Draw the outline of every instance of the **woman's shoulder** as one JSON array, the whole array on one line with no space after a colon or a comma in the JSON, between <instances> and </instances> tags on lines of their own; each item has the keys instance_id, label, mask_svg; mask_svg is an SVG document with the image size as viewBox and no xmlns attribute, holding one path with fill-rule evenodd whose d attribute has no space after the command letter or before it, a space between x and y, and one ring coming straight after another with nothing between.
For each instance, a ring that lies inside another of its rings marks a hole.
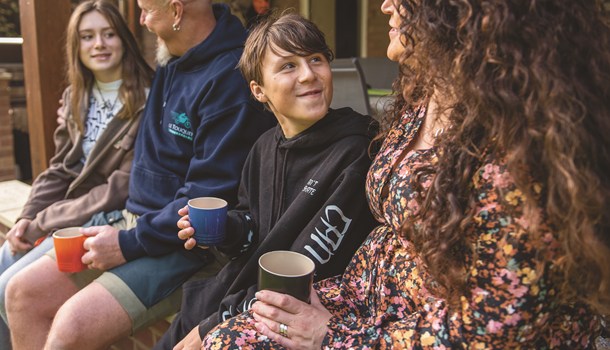
<instances>
[{"instance_id":1,"label":"woman's shoulder","mask_svg":"<svg viewBox=\"0 0 610 350\"><path fill-rule=\"evenodd\" d=\"M527 189L520 187L510 170L506 156L498 153L492 153L485 156L480 165L473 174L473 189L477 193L476 197L480 207L501 209L514 213L523 213L525 205L529 200L528 196L533 196L533 203L540 205L541 196L543 195L543 184L531 180L527 185Z\"/></svg>"}]
</instances>

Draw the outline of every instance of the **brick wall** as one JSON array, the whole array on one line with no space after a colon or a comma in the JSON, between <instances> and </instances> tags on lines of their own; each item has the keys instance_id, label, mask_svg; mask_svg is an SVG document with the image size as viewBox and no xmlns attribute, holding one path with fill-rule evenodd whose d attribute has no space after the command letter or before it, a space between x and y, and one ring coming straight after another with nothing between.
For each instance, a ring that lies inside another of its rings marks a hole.
<instances>
[{"instance_id":1,"label":"brick wall","mask_svg":"<svg viewBox=\"0 0 610 350\"><path fill-rule=\"evenodd\" d=\"M13 145L12 119L10 113L10 91L9 86L11 75L4 71L0 70L0 181L5 180L15 179L16 173Z\"/></svg>"}]
</instances>

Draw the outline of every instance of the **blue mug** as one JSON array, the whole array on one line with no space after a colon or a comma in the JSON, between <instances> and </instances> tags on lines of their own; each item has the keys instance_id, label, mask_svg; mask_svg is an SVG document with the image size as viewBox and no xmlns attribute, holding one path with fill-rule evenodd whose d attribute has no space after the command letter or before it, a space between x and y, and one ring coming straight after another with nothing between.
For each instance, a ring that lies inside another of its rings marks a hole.
<instances>
[{"instance_id":1,"label":"blue mug","mask_svg":"<svg viewBox=\"0 0 610 350\"><path fill-rule=\"evenodd\" d=\"M227 202L223 199L212 197L199 197L188 201L189 213L189 221L195 232L193 237L196 241L198 245L211 246L215 246L224 243L225 235L225 230L227 214Z\"/></svg>"}]
</instances>

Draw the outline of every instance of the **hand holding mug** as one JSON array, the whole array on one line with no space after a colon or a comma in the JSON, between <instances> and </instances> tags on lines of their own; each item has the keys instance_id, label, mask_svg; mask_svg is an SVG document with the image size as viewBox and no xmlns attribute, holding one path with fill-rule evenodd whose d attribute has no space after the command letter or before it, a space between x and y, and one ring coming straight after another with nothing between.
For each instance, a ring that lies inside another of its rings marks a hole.
<instances>
[{"instance_id":1,"label":"hand holding mug","mask_svg":"<svg viewBox=\"0 0 610 350\"><path fill-rule=\"evenodd\" d=\"M315 291L311 288L310 304L306 303L288 295L267 290L260 291L256 293L257 302L252 307L256 330L287 349L320 349L324 338L328 331L327 324L332 315L320 302Z\"/></svg>"},{"instance_id":2,"label":"hand holding mug","mask_svg":"<svg viewBox=\"0 0 610 350\"><path fill-rule=\"evenodd\" d=\"M70 227L55 231L53 234L53 239L56 258L59 271L72 273L81 271L87 268L86 264L82 262L82 258L86 251L84 247L84 242L87 237L81 233L79 227Z\"/></svg>"},{"instance_id":3,"label":"hand holding mug","mask_svg":"<svg viewBox=\"0 0 610 350\"><path fill-rule=\"evenodd\" d=\"M191 225L188 213L189 212L188 205L180 209L178 213L181 217L177 223L177 227L181 229L178 233L178 237L183 240L185 240L184 247L185 249L190 250L194 248L197 244L196 240L193 237L194 233L195 233L194 229Z\"/></svg>"},{"instance_id":4,"label":"hand holding mug","mask_svg":"<svg viewBox=\"0 0 610 350\"><path fill-rule=\"evenodd\" d=\"M224 243L225 237L225 229L227 214L227 209L228 203L224 200L220 198L210 197L200 197L188 200L188 216L189 224L194 230L192 235L197 245L203 248L207 248L207 246L216 246Z\"/></svg>"},{"instance_id":5,"label":"hand holding mug","mask_svg":"<svg viewBox=\"0 0 610 350\"><path fill-rule=\"evenodd\" d=\"M124 264L126 260L122 253L119 242L119 230L109 225L93 226L81 229L81 233L87 236L84 246L87 251L83 258L83 262L87 264L91 268L102 270L108 270L114 267Z\"/></svg>"}]
</instances>

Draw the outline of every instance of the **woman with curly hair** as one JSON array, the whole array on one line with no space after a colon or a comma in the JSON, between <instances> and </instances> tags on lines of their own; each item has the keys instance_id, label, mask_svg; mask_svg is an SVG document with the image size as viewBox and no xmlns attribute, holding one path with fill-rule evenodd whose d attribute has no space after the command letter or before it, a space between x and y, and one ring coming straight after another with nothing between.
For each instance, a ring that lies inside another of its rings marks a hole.
<instances>
[{"instance_id":1,"label":"woman with curly hair","mask_svg":"<svg viewBox=\"0 0 610 350\"><path fill-rule=\"evenodd\" d=\"M592 348L601 329L600 316L610 314L610 234L609 230L610 166L610 83L610 25L601 0L385 0L380 8L390 16L389 58L400 62L400 76L395 83L396 98L385 124L383 145L368 174L367 192L371 209L381 224L365 241L342 276L315 283L310 305L273 291L261 290L250 312L223 323L207 335L202 345L216 349L236 345L266 348L453 348Z\"/></svg>"}]
</instances>

